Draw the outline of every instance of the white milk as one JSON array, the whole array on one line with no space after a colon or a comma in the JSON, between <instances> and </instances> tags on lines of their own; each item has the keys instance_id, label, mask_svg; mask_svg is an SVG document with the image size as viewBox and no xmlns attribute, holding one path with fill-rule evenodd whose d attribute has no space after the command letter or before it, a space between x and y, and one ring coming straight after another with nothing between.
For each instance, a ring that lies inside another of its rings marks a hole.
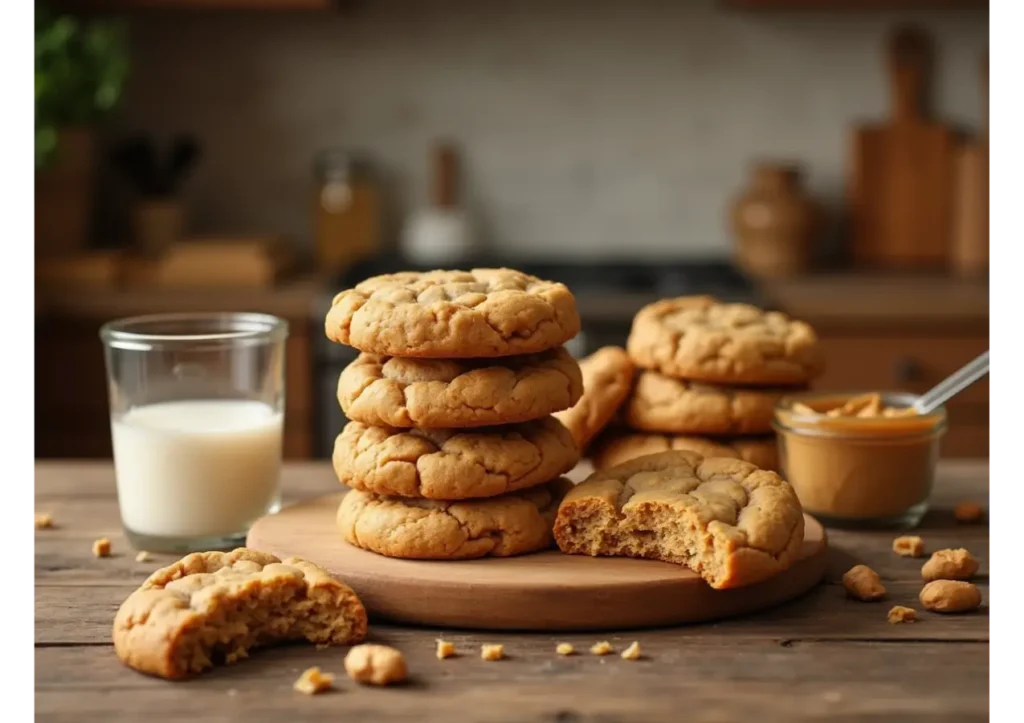
<instances>
[{"instance_id":1,"label":"white milk","mask_svg":"<svg viewBox=\"0 0 1024 723\"><path fill-rule=\"evenodd\" d=\"M136 407L112 423L113 448L120 510L125 527L138 534L168 537L197 537L227 535L246 531L248 525L278 503L282 442L283 415L264 403L244 400L187 400Z\"/></svg>"}]
</instances>

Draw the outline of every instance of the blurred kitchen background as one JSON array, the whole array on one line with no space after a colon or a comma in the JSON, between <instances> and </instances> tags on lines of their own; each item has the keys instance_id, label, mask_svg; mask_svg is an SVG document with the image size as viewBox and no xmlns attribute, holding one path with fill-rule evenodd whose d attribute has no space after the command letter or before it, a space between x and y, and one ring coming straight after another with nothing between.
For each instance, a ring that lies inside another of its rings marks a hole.
<instances>
[{"instance_id":1,"label":"blurred kitchen background","mask_svg":"<svg viewBox=\"0 0 1024 723\"><path fill-rule=\"evenodd\" d=\"M816 388L924 390L988 347L987 96L988 2L968 0L358 0L71 0L36 6L36 457L110 457L110 437L99 325L113 318L161 311L244 310L274 313L289 320L285 451L290 458L327 457L343 419L334 396L338 374L355 352L325 340L322 321L334 293L369 275L406 268L508 264L568 284L577 296L585 327L570 349L579 356L607 343L623 344L636 309L657 297L702 292L779 309L811 322L823 339L830 367ZM983 380L951 404L946 456L988 456L988 382Z\"/></svg>"}]
</instances>

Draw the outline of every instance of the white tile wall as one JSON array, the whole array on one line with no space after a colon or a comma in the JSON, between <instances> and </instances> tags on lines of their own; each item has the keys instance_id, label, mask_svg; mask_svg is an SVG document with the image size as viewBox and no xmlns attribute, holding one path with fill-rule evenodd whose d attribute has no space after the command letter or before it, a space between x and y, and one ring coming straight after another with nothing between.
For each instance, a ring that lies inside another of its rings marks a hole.
<instances>
[{"instance_id":1,"label":"white tile wall","mask_svg":"<svg viewBox=\"0 0 1024 723\"><path fill-rule=\"evenodd\" d=\"M780 156L804 163L812 191L835 205L842 194L846 137L852 122L884 114L888 98L880 47L886 30L901 18L920 22L934 34L938 55L933 104L944 118L971 128L979 121L978 55L987 43L987 16L981 12L889 13L745 13L724 11L714 0L663 2L652 0L364 0L337 14L143 14L132 19L137 66L117 129L191 130L203 140L206 155L189 186L195 228L206 231L273 230L309 244L312 160L318 149L336 144L367 150L386 171L399 213L426 196L428 145L436 136L454 137L464 150L468 200L490 242L503 248L545 254L662 256L724 253L731 243L722 216L753 158Z\"/></svg>"}]
</instances>

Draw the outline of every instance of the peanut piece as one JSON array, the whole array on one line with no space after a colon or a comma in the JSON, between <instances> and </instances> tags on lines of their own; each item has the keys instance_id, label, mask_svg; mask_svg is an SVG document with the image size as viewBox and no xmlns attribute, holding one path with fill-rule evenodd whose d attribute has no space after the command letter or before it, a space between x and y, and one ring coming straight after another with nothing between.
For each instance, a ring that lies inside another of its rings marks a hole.
<instances>
[{"instance_id":1,"label":"peanut piece","mask_svg":"<svg viewBox=\"0 0 1024 723\"><path fill-rule=\"evenodd\" d=\"M922 567L921 574L924 581L931 581L943 579L948 580L967 580L974 576L979 567L978 561L965 549L947 549L936 551Z\"/></svg>"},{"instance_id":2,"label":"peanut piece","mask_svg":"<svg viewBox=\"0 0 1024 723\"><path fill-rule=\"evenodd\" d=\"M847 593L851 596L862 601L875 601L881 599L887 593L877 573L866 565L857 565L844 574L842 581Z\"/></svg>"},{"instance_id":3,"label":"peanut piece","mask_svg":"<svg viewBox=\"0 0 1024 723\"><path fill-rule=\"evenodd\" d=\"M53 519L51 513L36 513L34 517L35 519L35 529L48 529L53 527Z\"/></svg>"},{"instance_id":4,"label":"peanut piece","mask_svg":"<svg viewBox=\"0 0 1024 723\"><path fill-rule=\"evenodd\" d=\"M808 406L799 402L792 402L790 410L798 414L810 416L820 416L820 413Z\"/></svg>"},{"instance_id":5,"label":"peanut piece","mask_svg":"<svg viewBox=\"0 0 1024 723\"><path fill-rule=\"evenodd\" d=\"M638 641L635 641L621 653L621 659L633 661L640 659L641 655L641 650Z\"/></svg>"},{"instance_id":6,"label":"peanut piece","mask_svg":"<svg viewBox=\"0 0 1024 723\"><path fill-rule=\"evenodd\" d=\"M935 580L925 585L920 594L919 598L923 606L929 610L942 613L955 613L972 611L981 605L981 592L974 584L968 582L952 580Z\"/></svg>"},{"instance_id":7,"label":"peanut piece","mask_svg":"<svg viewBox=\"0 0 1024 723\"><path fill-rule=\"evenodd\" d=\"M438 639L437 642L436 655L437 659L445 659L453 656L456 654L455 645L451 642Z\"/></svg>"},{"instance_id":8,"label":"peanut piece","mask_svg":"<svg viewBox=\"0 0 1024 723\"><path fill-rule=\"evenodd\" d=\"M896 605L888 612L888 622L891 624L913 622L917 620L916 613L914 609L904 606Z\"/></svg>"},{"instance_id":9,"label":"peanut piece","mask_svg":"<svg viewBox=\"0 0 1024 723\"><path fill-rule=\"evenodd\" d=\"M136 562L146 562L150 560L150 553L144 550L138 552L135 558Z\"/></svg>"},{"instance_id":10,"label":"peanut piece","mask_svg":"<svg viewBox=\"0 0 1024 723\"><path fill-rule=\"evenodd\" d=\"M109 557L111 552L111 541L107 538L102 538L95 541L92 546L93 555L98 558L102 558Z\"/></svg>"},{"instance_id":11,"label":"peanut piece","mask_svg":"<svg viewBox=\"0 0 1024 723\"><path fill-rule=\"evenodd\" d=\"M481 659L487 661L497 661L504 658L503 645L499 644L485 644L481 646Z\"/></svg>"},{"instance_id":12,"label":"peanut piece","mask_svg":"<svg viewBox=\"0 0 1024 723\"><path fill-rule=\"evenodd\" d=\"M895 538L892 545L893 551L902 556L918 558L924 555L924 546L922 538L918 536L903 536Z\"/></svg>"},{"instance_id":13,"label":"peanut piece","mask_svg":"<svg viewBox=\"0 0 1024 723\"><path fill-rule=\"evenodd\" d=\"M591 646L590 652L595 655L606 655L614 652L613 646L607 641L601 641Z\"/></svg>"},{"instance_id":14,"label":"peanut piece","mask_svg":"<svg viewBox=\"0 0 1024 723\"><path fill-rule=\"evenodd\" d=\"M969 501L965 501L958 504L954 510L954 515L957 522L967 524L973 524L981 521L984 514L982 507L977 503Z\"/></svg>"},{"instance_id":15,"label":"peanut piece","mask_svg":"<svg viewBox=\"0 0 1024 723\"><path fill-rule=\"evenodd\" d=\"M401 652L388 646L372 644L362 644L354 647L349 651L344 660L344 666L349 677L362 684L386 685L403 681L407 676L407 667L404 657Z\"/></svg>"},{"instance_id":16,"label":"peanut piece","mask_svg":"<svg viewBox=\"0 0 1024 723\"><path fill-rule=\"evenodd\" d=\"M307 695L314 695L330 689L333 683L334 675L322 673L317 666L306 669L302 674L293 684L293 689Z\"/></svg>"},{"instance_id":17,"label":"peanut piece","mask_svg":"<svg viewBox=\"0 0 1024 723\"><path fill-rule=\"evenodd\" d=\"M566 656L573 655L575 651L573 645L569 643L559 643L556 647L556 653L559 655Z\"/></svg>"}]
</instances>

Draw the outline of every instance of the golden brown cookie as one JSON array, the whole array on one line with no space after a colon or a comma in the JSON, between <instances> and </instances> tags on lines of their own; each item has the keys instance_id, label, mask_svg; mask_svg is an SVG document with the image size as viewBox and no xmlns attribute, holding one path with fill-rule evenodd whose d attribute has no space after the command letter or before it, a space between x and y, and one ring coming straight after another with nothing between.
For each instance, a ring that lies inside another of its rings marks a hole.
<instances>
[{"instance_id":1,"label":"golden brown cookie","mask_svg":"<svg viewBox=\"0 0 1024 723\"><path fill-rule=\"evenodd\" d=\"M639 366L679 378L724 384L774 385L785 386L806 384L822 371L823 359L816 335L808 324L794 320L779 312L767 312L746 304L722 303L709 296L690 296L659 300L641 309L634 319L627 346L630 356Z\"/></svg>"},{"instance_id":2,"label":"golden brown cookie","mask_svg":"<svg viewBox=\"0 0 1024 723\"><path fill-rule=\"evenodd\" d=\"M675 451L648 456L596 473L567 493L559 508L554 527L555 541L564 553L597 556L622 556L655 559L686 565L717 589L740 587L765 580L786 569L796 557L803 540L803 514L798 500L790 485L773 472L761 470L741 460L703 457L693 452Z\"/></svg>"},{"instance_id":3,"label":"golden brown cookie","mask_svg":"<svg viewBox=\"0 0 1024 723\"><path fill-rule=\"evenodd\" d=\"M573 407L553 415L568 428L581 451L611 422L628 396L632 385L634 366L625 351L619 347L610 346L599 349L580 362L584 389L582 397Z\"/></svg>"},{"instance_id":4,"label":"golden brown cookie","mask_svg":"<svg viewBox=\"0 0 1024 723\"><path fill-rule=\"evenodd\" d=\"M358 422L350 422L336 439L333 456L334 468L340 481L350 487L384 495L449 500L491 497L547 482L572 469L579 460L579 453L569 431L551 416L540 420L513 425L467 430L402 430L384 427L371 427Z\"/></svg>"},{"instance_id":5,"label":"golden brown cookie","mask_svg":"<svg viewBox=\"0 0 1024 723\"><path fill-rule=\"evenodd\" d=\"M563 477L543 485L493 498L456 502L390 497L354 490L344 496L338 510L337 523L343 538L352 545L390 557L416 559L468 559L488 556L503 557L535 552L550 547L552 522L559 502L572 484Z\"/></svg>"},{"instance_id":6,"label":"golden brown cookie","mask_svg":"<svg viewBox=\"0 0 1024 723\"><path fill-rule=\"evenodd\" d=\"M673 450L683 450L695 452L706 457L724 457L741 459L765 470L779 471L777 445L775 436L712 439L690 436L627 432L607 435L600 440L589 455L596 469L601 470L616 466L641 456Z\"/></svg>"},{"instance_id":7,"label":"golden brown cookie","mask_svg":"<svg viewBox=\"0 0 1024 723\"><path fill-rule=\"evenodd\" d=\"M364 352L393 356L443 358L497 357L540 352L561 345L578 334L580 323L574 298L565 285L538 279L515 270L502 268L458 271L405 272L374 277L336 295L325 321L325 333L331 340L350 345Z\"/></svg>"},{"instance_id":8,"label":"golden brown cookie","mask_svg":"<svg viewBox=\"0 0 1024 723\"><path fill-rule=\"evenodd\" d=\"M363 641L367 630L367 614L361 602L351 589L314 564L297 558L279 559L273 555L241 547L231 552L206 552L192 554L155 572L123 602L114 620L113 637L116 654L127 665L139 671L171 679L182 678L212 666L216 662L232 663L247 656L249 649L270 643L304 639L315 644L351 644Z\"/></svg>"},{"instance_id":9,"label":"golden brown cookie","mask_svg":"<svg viewBox=\"0 0 1024 723\"><path fill-rule=\"evenodd\" d=\"M750 435L771 433L775 404L792 390L732 387L680 380L653 371L645 371L638 375L626 409L626 420L634 429L665 433L708 435Z\"/></svg>"},{"instance_id":10,"label":"golden brown cookie","mask_svg":"<svg viewBox=\"0 0 1024 723\"><path fill-rule=\"evenodd\" d=\"M340 374L337 397L348 419L371 425L436 429L490 426L536 420L572 406L579 400L584 388L579 365L563 347L536 354L507 357L496 360L452 360L388 357L363 353Z\"/></svg>"}]
</instances>

